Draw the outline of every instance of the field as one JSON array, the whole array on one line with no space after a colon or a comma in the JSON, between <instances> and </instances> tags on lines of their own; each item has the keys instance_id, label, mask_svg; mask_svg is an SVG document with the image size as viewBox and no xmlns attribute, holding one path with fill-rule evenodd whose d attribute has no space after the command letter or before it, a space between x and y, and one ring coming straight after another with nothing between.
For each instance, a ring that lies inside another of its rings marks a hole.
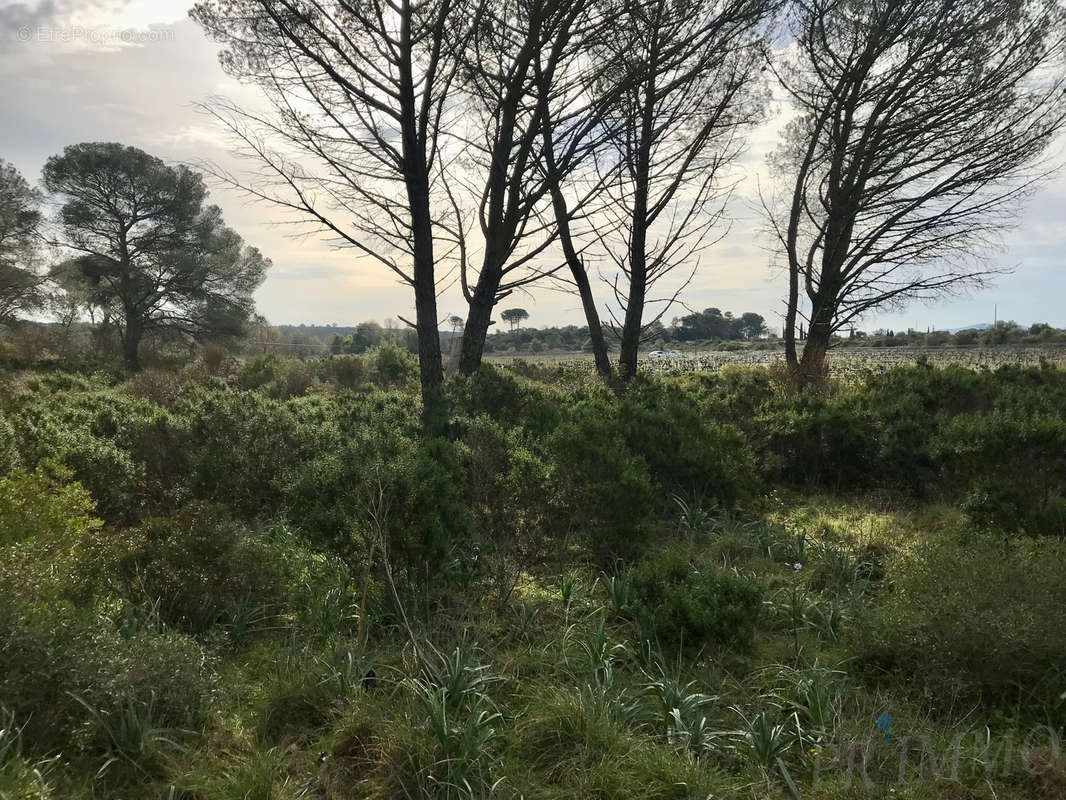
<instances>
[{"instance_id":1,"label":"field","mask_svg":"<svg viewBox=\"0 0 1066 800\"><path fill-rule=\"evenodd\" d=\"M847 351L860 367L814 392L782 383L779 371L703 357L696 372L647 375L619 395L567 362L494 370L448 383L454 423L448 439L423 440L418 430L417 367L406 353L390 347L370 354L305 362L273 356L205 361L134 376L24 370L0 375L0 799L295 800L299 798L769 799L1054 800L1066 794L1066 455L1066 372L1050 363L982 369L870 362L865 351ZM998 351L1002 361L1038 362L1044 353ZM923 354L870 352L902 362Z\"/></svg>"},{"instance_id":2,"label":"field","mask_svg":"<svg viewBox=\"0 0 1066 800\"><path fill-rule=\"evenodd\" d=\"M981 347L847 347L834 350L829 360L831 368L838 375L856 374L924 363L945 366L951 365L980 370L994 369L1003 365L1038 366L1044 362L1061 366L1066 365L1066 345L1059 344L1041 345L1001 345ZM739 349L734 350L683 352L681 357L651 361L645 358L640 363L645 370L658 373L676 373L715 372L728 365L769 366L782 364L785 359L781 350ZM485 361L508 366L516 361L579 370L594 371L591 354L554 353L523 355L488 355Z\"/></svg>"}]
</instances>

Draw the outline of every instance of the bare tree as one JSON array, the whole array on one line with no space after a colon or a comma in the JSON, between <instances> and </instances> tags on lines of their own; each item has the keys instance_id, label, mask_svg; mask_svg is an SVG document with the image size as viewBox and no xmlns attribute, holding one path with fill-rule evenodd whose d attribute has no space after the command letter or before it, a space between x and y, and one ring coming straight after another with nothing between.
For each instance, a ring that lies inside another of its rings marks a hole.
<instances>
[{"instance_id":1,"label":"bare tree","mask_svg":"<svg viewBox=\"0 0 1066 800\"><path fill-rule=\"evenodd\" d=\"M617 270L611 282L617 309L611 313L621 341L619 372L624 381L635 375L639 346L647 330L661 319L693 274L723 215L730 188L724 180L726 168L742 150L742 132L761 118L764 97L758 78L764 52L763 27L777 5L773 0L617 0L610 4L617 32L605 40L596 57L615 66L614 83L623 87L604 123L612 133L600 164L609 176L605 211L592 223L603 253ZM678 269L682 278L661 297L653 296L654 287ZM648 318L650 304L660 308Z\"/></svg>"},{"instance_id":2,"label":"bare tree","mask_svg":"<svg viewBox=\"0 0 1066 800\"><path fill-rule=\"evenodd\" d=\"M607 200L605 190L611 171L599 169L599 155L611 133L608 121L610 111L628 84L618 79L610 60L594 57L606 50L604 40L616 34L618 22L612 15L611 3L596 2L581 31L579 46L582 57L569 59L553 69L539 57L534 63L541 138L541 162L551 203L549 215L555 225L555 234L570 276L555 271L552 276L555 281L573 288L579 294L587 323L597 371L605 379L612 379L613 372L602 323L589 276L586 253L589 248L589 226L584 223L598 215L600 205Z\"/></svg>"},{"instance_id":3,"label":"bare tree","mask_svg":"<svg viewBox=\"0 0 1066 800\"><path fill-rule=\"evenodd\" d=\"M557 236L556 225L541 213L560 169L566 169L570 162L546 164L541 147L545 109L538 92L556 90L559 83L569 81L576 64L584 58L590 36L598 32L602 17L596 13L593 0L484 0L465 55L464 88L470 113L465 130L469 175L455 174L477 201L477 218L485 245L475 281L471 281L465 261L462 270L462 288L470 306L460 356L460 370L468 375L479 367L494 306L509 294L566 266L552 263L546 254Z\"/></svg>"},{"instance_id":4,"label":"bare tree","mask_svg":"<svg viewBox=\"0 0 1066 800\"><path fill-rule=\"evenodd\" d=\"M466 38L477 23L473 2L459 0L203 0L190 13L225 49L221 63L230 74L257 82L278 110L270 119L222 102L211 107L261 165L260 182L230 180L254 196L292 210L390 271L414 290L424 420L427 430L442 431L447 419L437 308L438 267L461 250L463 235L441 179L453 154L446 152L440 131L453 125L453 94ZM304 158L315 165L313 169L303 167Z\"/></svg>"},{"instance_id":5,"label":"bare tree","mask_svg":"<svg viewBox=\"0 0 1066 800\"><path fill-rule=\"evenodd\" d=\"M789 293L785 329L787 360L804 381L824 376L831 335L869 310L914 299L927 299L980 282L993 271L977 259L1044 171L1038 163L1066 119L1063 8L1057 0L794 0L790 22L795 43L777 71L798 112L772 162L788 182L786 212L773 222L789 267ZM802 316L810 328L801 359L796 354L796 325ZM799 307L801 287L808 305L806 313Z\"/></svg>"}]
</instances>

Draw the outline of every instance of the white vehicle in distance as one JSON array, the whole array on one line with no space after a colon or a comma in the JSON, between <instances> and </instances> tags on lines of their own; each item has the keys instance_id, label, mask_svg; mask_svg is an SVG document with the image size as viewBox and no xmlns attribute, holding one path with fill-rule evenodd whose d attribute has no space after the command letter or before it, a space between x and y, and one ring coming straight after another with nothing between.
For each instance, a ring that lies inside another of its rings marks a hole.
<instances>
[{"instance_id":1,"label":"white vehicle in distance","mask_svg":"<svg viewBox=\"0 0 1066 800\"><path fill-rule=\"evenodd\" d=\"M681 358L683 353L675 350L657 350L648 353L647 358L650 360L663 360Z\"/></svg>"}]
</instances>

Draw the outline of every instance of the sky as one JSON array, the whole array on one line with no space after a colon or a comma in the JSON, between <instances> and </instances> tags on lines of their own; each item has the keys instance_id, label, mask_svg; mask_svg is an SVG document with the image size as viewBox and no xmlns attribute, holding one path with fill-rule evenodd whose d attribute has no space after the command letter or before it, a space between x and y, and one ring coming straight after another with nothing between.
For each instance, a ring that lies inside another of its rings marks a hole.
<instances>
[{"instance_id":1,"label":"sky","mask_svg":"<svg viewBox=\"0 0 1066 800\"><path fill-rule=\"evenodd\" d=\"M228 78L217 63L217 48L187 16L190 0L0 0L0 157L14 164L31 183L38 183L45 160L70 144L87 141L116 141L139 147L169 162L214 163L239 173L249 167L235 157L225 131L206 117L197 104L222 96L252 109L264 103L257 90ZM252 202L221 186L212 187L212 200L222 207L227 223L272 260L274 265L256 296L259 311L273 324L350 324L412 314L413 294L386 271L349 250L337 249L319 235L297 235L276 209ZM955 328L1000 319L1066 325L1066 173L1059 173L1029 202L988 263L1013 271L983 291L869 316L859 326L865 328ZM728 209L729 227L721 241L705 253L695 277L681 299L691 310L714 306L735 313L754 311L764 315L771 327L779 327L785 289L783 273L771 267L773 246L759 212L756 187L769 181L766 160L788 113L780 108L753 133L732 177L738 187ZM528 295L509 298L506 304L523 306L531 313L530 325L584 324L577 296L535 286ZM461 295L453 288L439 298L440 317L465 316ZM1054 156L1066 162L1066 145L1059 143ZM687 312L677 306L667 319Z\"/></svg>"}]
</instances>

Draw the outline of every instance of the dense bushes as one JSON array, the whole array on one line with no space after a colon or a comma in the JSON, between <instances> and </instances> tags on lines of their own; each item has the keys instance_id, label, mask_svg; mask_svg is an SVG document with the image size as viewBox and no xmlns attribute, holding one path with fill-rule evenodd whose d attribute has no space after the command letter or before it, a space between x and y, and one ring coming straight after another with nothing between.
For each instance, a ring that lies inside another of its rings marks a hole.
<instances>
[{"instance_id":1,"label":"dense bushes","mask_svg":"<svg viewBox=\"0 0 1066 800\"><path fill-rule=\"evenodd\" d=\"M214 681L209 658L195 642L179 634L158 629L119 628L106 612L113 599L106 596L121 549L121 538L102 530L100 522L91 516L93 502L62 468L47 465L31 475L17 472L0 481L0 642L0 706L14 713L33 752L43 754L73 744L82 747L106 746L106 735L96 724L129 702L152 708L153 723L162 726L188 726L198 723Z\"/></svg>"},{"instance_id":2,"label":"dense bushes","mask_svg":"<svg viewBox=\"0 0 1066 800\"><path fill-rule=\"evenodd\" d=\"M118 568L118 575L123 594L138 605L153 607L166 625L200 635L232 614L242 603L269 609L281 599L283 590L280 571L267 542L260 536L233 519L223 507L194 504L169 517L149 519L129 534Z\"/></svg>"},{"instance_id":3,"label":"dense bushes","mask_svg":"<svg viewBox=\"0 0 1066 800\"><path fill-rule=\"evenodd\" d=\"M1004 540L979 535L962 542L949 539L929 542L913 555L900 560L890 572L892 593L871 613L859 633L861 660L869 667L902 671L920 677L943 695L939 699L946 704L959 689L989 693L1010 700L1036 693L1040 699L1057 696L1066 686L1066 584L1063 580L1063 565L1066 561L1066 542L1055 540Z\"/></svg>"},{"instance_id":4,"label":"dense bushes","mask_svg":"<svg viewBox=\"0 0 1066 800\"><path fill-rule=\"evenodd\" d=\"M977 372L957 367L936 369L921 365L894 369L816 391L796 391L773 386L772 373L723 371L722 375L691 382L708 415L742 426L762 473L771 481L847 492L881 487L914 495L932 495L958 501L972 489L993 484L1016 496L1027 511L1017 528L1041 533L1041 526L1026 516L1056 504L1066 479L1066 373L1055 369L1004 367L994 371Z\"/></svg>"},{"instance_id":5,"label":"dense bushes","mask_svg":"<svg viewBox=\"0 0 1066 800\"><path fill-rule=\"evenodd\" d=\"M633 613L642 624L646 634L654 636L668 652L680 647L696 650L709 646L726 646L743 651L751 646L762 603L762 591L759 585L734 573L707 566L698 569L683 550L666 549L627 571L623 578L631 587Z\"/></svg>"}]
</instances>

